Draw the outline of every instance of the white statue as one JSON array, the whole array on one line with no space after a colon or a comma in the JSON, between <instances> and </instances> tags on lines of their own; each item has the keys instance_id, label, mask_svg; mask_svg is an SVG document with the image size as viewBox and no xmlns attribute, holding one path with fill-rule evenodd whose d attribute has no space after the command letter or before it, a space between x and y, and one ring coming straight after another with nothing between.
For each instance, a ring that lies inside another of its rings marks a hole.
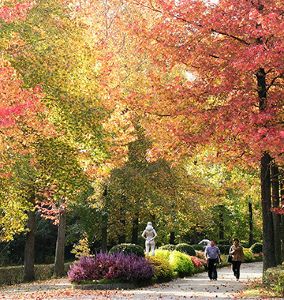
<instances>
[{"instance_id":1,"label":"white statue","mask_svg":"<svg viewBox=\"0 0 284 300\"><path fill-rule=\"evenodd\" d=\"M154 239L156 238L157 234L154 228L153 227L151 222L148 222L146 227L142 234L142 237L145 239L146 255L149 255L149 251L151 246L151 253L153 257L155 254L155 243Z\"/></svg>"}]
</instances>

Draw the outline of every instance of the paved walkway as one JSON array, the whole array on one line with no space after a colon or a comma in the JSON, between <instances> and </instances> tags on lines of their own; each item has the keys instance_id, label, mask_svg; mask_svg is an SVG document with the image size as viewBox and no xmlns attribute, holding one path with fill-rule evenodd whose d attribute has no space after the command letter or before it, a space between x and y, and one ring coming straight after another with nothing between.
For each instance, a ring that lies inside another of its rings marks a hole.
<instances>
[{"instance_id":1,"label":"paved walkway","mask_svg":"<svg viewBox=\"0 0 284 300\"><path fill-rule=\"evenodd\" d=\"M22 299L35 299L39 300L43 299L72 300L100 300L111 299L115 300L128 299L142 300L155 299L175 300L186 299L208 300L213 299L240 299L236 294L246 288L246 284L251 280L261 278L262 274L262 263L253 263L249 264L243 264L241 270L241 281L237 283L232 274L230 267L226 267L218 270L218 281L209 282L206 272L188 278L178 279L166 284L159 284L146 288L127 291L83 291L73 290L66 279L53 280L33 283L31 284L23 284L7 287L0 289L0 299L7 299L11 300Z\"/></svg>"}]
</instances>

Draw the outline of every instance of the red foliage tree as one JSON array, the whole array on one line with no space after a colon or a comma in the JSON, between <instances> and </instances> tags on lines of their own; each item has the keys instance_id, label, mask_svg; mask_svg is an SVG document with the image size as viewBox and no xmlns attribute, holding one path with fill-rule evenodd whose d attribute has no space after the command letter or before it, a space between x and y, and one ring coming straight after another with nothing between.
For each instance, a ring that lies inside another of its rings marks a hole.
<instances>
[{"instance_id":1,"label":"red foliage tree","mask_svg":"<svg viewBox=\"0 0 284 300\"><path fill-rule=\"evenodd\" d=\"M149 131L161 144L161 150L165 145L164 141L174 149L181 145L190 149L200 144L211 144L218 150L219 157L229 159L234 163L241 161L256 166L260 162L263 216L264 254L264 269L274 265L273 232L271 209L270 177L269 173L272 157L280 163L283 158L283 114L281 108L283 104L284 54L284 1L270 0L263 1L259 0L220 0L219 2L182 0L165 0L149 1L145 0L135 3L155 14L153 23L139 22L139 27L135 27L145 38L141 48L148 50L154 60L168 70L177 65L186 69L191 78L187 81L176 78L171 85L166 85L159 79L152 77L153 89L147 96L147 103L152 102L153 106L146 107L149 114L161 118L159 122L154 118ZM130 97L129 104L145 109L145 97L136 93ZM161 135L161 129L156 129L162 124L166 130Z\"/></svg>"}]
</instances>

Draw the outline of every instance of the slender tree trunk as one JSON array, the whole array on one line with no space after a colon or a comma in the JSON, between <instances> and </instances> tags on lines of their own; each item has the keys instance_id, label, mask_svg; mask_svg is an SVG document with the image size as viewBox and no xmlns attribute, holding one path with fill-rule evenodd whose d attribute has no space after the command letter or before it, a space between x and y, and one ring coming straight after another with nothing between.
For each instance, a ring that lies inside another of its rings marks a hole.
<instances>
[{"instance_id":1,"label":"slender tree trunk","mask_svg":"<svg viewBox=\"0 0 284 300\"><path fill-rule=\"evenodd\" d=\"M225 238L225 234L224 217L224 207L225 206L221 205L219 207L219 238L220 240L224 240Z\"/></svg>"},{"instance_id":2,"label":"slender tree trunk","mask_svg":"<svg viewBox=\"0 0 284 300\"><path fill-rule=\"evenodd\" d=\"M174 246L175 242L175 232L173 231L170 232L169 244L173 244Z\"/></svg>"},{"instance_id":3,"label":"slender tree trunk","mask_svg":"<svg viewBox=\"0 0 284 300\"><path fill-rule=\"evenodd\" d=\"M281 242L280 233L281 217L279 214L273 213L274 236L275 259L277 265L281 263ZM280 204L280 192L279 194L280 189L279 184L279 171L277 166L274 162L271 167L272 187L272 192L273 208L279 208Z\"/></svg>"},{"instance_id":4,"label":"slender tree trunk","mask_svg":"<svg viewBox=\"0 0 284 300\"><path fill-rule=\"evenodd\" d=\"M249 243L250 247L254 242L254 238L253 225L253 207L251 201L248 202L249 218Z\"/></svg>"},{"instance_id":5,"label":"slender tree trunk","mask_svg":"<svg viewBox=\"0 0 284 300\"><path fill-rule=\"evenodd\" d=\"M133 219L132 222L132 235L131 242L134 244L138 244L138 239L139 223L139 218L137 214Z\"/></svg>"},{"instance_id":6,"label":"slender tree trunk","mask_svg":"<svg viewBox=\"0 0 284 300\"><path fill-rule=\"evenodd\" d=\"M36 228L35 217L35 213L34 211L30 211L26 214L28 214L28 218L27 227L28 231L26 235L25 245L24 254L24 281L33 281L35 278L34 264L35 260L35 234Z\"/></svg>"},{"instance_id":7,"label":"slender tree trunk","mask_svg":"<svg viewBox=\"0 0 284 300\"><path fill-rule=\"evenodd\" d=\"M105 204L104 207L104 209L102 213L102 218L101 235L101 251L105 253L106 252L107 252L108 233L108 192L107 187L106 185L104 191L103 195Z\"/></svg>"},{"instance_id":8,"label":"slender tree trunk","mask_svg":"<svg viewBox=\"0 0 284 300\"><path fill-rule=\"evenodd\" d=\"M283 263L284 261L284 215L281 215L281 228L280 232L281 246L281 259ZM281 201L280 199L281 205L284 205L284 186L283 181L280 181L280 191Z\"/></svg>"},{"instance_id":9,"label":"slender tree trunk","mask_svg":"<svg viewBox=\"0 0 284 300\"><path fill-rule=\"evenodd\" d=\"M271 158L268 153L264 153L261 159L261 190L262 206L263 228L263 255L264 253L263 265L264 271L268 268L276 266L274 244L274 234L273 221L271 209L271 189L270 170L270 166Z\"/></svg>"},{"instance_id":10,"label":"slender tree trunk","mask_svg":"<svg viewBox=\"0 0 284 300\"><path fill-rule=\"evenodd\" d=\"M263 270L265 271L267 268L276 266L274 244L273 222L271 208L271 187L270 164L272 160L268 152L264 152L262 155L260 164L261 172L261 200L262 206L263 228L263 252L264 256L263 261ZM267 100L266 77L265 69L261 68L256 72L257 82L257 87L259 99L259 108L260 112L265 111L267 107ZM259 43L261 43L261 39L259 39Z\"/></svg>"},{"instance_id":11,"label":"slender tree trunk","mask_svg":"<svg viewBox=\"0 0 284 300\"><path fill-rule=\"evenodd\" d=\"M126 222L125 219L121 219L120 222L120 223L122 226L122 230L118 236L118 242L119 244L124 243L126 242L126 238L125 229Z\"/></svg>"},{"instance_id":12,"label":"slender tree trunk","mask_svg":"<svg viewBox=\"0 0 284 300\"><path fill-rule=\"evenodd\" d=\"M125 195L122 195L121 202L120 213L120 221L119 219L120 228L118 238L118 243L125 243L126 241L126 223L125 214L127 202L128 199L127 198Z\"/></svg>"},{"instance_id":13,"label":"slender tree trunk","mask_svg":"<svg viewBox=\"0 0 284 300\"><path fill-rule=\"evenodd\" d=\"M55 259L54 275L57 277L60 277L64 275L64 261L65 245L66 225L66 209L64 208L60 211L59 220L58 231L56 244Z\"/></svg>"}]
</instances>

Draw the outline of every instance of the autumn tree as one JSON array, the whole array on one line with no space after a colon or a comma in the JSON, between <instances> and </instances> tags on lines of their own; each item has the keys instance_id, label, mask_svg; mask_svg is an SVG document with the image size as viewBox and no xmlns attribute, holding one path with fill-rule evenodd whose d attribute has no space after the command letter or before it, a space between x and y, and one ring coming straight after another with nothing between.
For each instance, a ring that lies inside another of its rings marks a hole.
<instances>
[{"instance_id":1,"label":"autumn tree","mask_svg":"<svg viewBox=\"0 0 284 300\"><path fill-rule=\"evenodd\" d=\"M134 1L144 10L150 10L155 16L155 25L151 25L137 21L133 27L146 37L141 46L141 51L147 49L157 63L170 71L175 65L185 69L184 78L179 77L169 85L158 78L152 78L153 91L149 96L155 107L150 109L152 113L160 116L160 123L153 116L149 134L154 135L160 150L168 146L172 149L180 148L181 152L190 150L199 144L211 144L217 149L217 159L229 160L232 164L247 164L257 166L260 162L261 182L261 194L263 213L264 269L275 265L272 216L271 209L270 174L271 156L280 163L283 143L280 142L283 137L281 107L283 95L283 4L278 1L246 1L222 0L217 3L198 1ZM146 106L142 103L144 95L132 95L130 103L135 103L136 106ZM171 145L163 143L165 136L172 136ZM163 131L161 125L168 130Z\"/></svg>"}]
</instances>

